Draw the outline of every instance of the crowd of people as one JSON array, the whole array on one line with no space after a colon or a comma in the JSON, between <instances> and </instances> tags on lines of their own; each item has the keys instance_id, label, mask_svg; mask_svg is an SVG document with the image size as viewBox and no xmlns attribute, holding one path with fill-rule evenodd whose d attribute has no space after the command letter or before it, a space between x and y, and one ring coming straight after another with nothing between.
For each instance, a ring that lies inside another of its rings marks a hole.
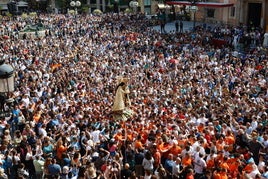
<instances>
[{"instance_id":1,"label":"crowd of people","mask_svg":"<svg viewBox=\"0 0 268 179\"><path fill-rule=\"evenodd\" d=\"M13 66L15 73L15 91L8 95L14 99L13 107L5 105L5 109L12 109L12 116L0 118L0 127L1 143L0 178L24 178L65 179L69 178L88 179L98 178L111 179L129 178L160 179L187 179L268 178L267 157L268 135L267 124L267 77L268 55L266 49L261 47L262 31L248 31L243 27L217 27L213 28L199 27L193 32L188 31L171 33L162 33L147 26L148 20L141 14L133 15L118 13L119 14L85 15L40 14L37 18L21 18L11 19L3 17L1 24L0 59ZM129 99L131 103L128 107L134 112L126 121L115 119L112 110L119 75L128 78ZM259 40L251 39L256 48L246 52L235 52L234 42L244 44L233 39L241 38L250 33L259 35ZM38 34L32 35L18 33L27 25L41 22L47 29L43 35ZM228 36L229 43L219 47L212 43L213 36Z\"/></svg>"}]
</instances>

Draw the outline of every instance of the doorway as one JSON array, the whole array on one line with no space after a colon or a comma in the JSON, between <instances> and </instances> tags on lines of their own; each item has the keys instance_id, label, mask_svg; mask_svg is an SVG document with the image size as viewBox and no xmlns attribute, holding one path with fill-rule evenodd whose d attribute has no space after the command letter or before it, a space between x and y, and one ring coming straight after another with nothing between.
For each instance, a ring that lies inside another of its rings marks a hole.
<instances>
[{"instance_id":1,"label":"doorway","mask_svg":"<svg viewBox=\"0 0 268 179\"><path fill-rule=\"evenodd\" d=\"M261 16L262 4L260 3L249 3L248 6L248 18L247 23L249 27L250 25L250 28L255 27L259 27L261 26L260 21L261 23Z\"/></svg>"}]
</instances>

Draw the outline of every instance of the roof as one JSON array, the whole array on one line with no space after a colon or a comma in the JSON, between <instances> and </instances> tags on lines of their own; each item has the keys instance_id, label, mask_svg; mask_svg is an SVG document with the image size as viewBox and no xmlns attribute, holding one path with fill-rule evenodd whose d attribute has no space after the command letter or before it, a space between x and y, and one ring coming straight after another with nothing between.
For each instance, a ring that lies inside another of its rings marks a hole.
<instances>
[{"instance_id":1,"label":"roof","mask_svg":"<svg viewBox=\"0 0 268 179\"><path fill-rule=\"evenodd\" d=\"M232 3L227 3L211 2L197 2L194 4L190 3L192 2L186 1L166 1L166 4L171 5L187 5L191 6L206 7L216 8L231 7L235 5Z\"/></svg>"},{"instance_id":2,"label":"roof","mask_svg":"<svg viewBox=\"0 0 268 179\"><path fill-rule=\"evenodd\" d=\"M17 1L17 6L20 7L27 7L28 5L28 3L24 1L19 1L18 3ZM1 9L2 10L8 10L7 4L5 3L0 2L2 3L0 3Z\"/></svg>"}]
</instances>

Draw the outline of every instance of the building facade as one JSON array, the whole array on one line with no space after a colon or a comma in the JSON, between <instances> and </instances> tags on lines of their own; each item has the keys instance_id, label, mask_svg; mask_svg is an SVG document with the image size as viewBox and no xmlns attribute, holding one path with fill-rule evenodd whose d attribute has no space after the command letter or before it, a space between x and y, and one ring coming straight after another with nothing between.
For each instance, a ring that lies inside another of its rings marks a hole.
<instances>
[{"instance_id":1,"label":"building facade","mask_svg":"<svg viewBox=\"0 0 268 179\"><path fill-rule=\"evenodd\" d=\"M260 27L266 31L267 33L268 31L268 0L221 0L221 2L226 2L235 4L231 7L225 8L220 8L216 10L215 11L215 16L211 18L213 19L217 22L220 22L226 24L235 25L239 25L241 24L249 26ZM209 18L208 13L204 14Z\"/></svg>"},{"instance_id":2,"label":"building facade","mask_svg":"<svg viewBox=\"0 0 268 179\"><path fill-rule=\"evenodd\" d=\"M190 11L191 18L195 12L196 20L198 21L212 23L218 23L232 25L243 25L255 27L259 27L267 31L268 31L268 0L208 0L202 1L194 0L190 1L185 0L183 1L172 0L170 1L166 1L167 4L172 5L179 5L188 6L188 9L191 9L191 6L197 6L196 12ZM195 4L192 2L196 2Z\"/></svg>"}]
</instances>

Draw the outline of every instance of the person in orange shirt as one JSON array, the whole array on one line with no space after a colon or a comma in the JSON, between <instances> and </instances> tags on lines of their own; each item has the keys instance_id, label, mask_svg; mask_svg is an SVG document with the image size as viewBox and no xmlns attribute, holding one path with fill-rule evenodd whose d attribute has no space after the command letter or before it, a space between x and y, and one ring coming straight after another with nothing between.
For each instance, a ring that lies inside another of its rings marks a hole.
<instances>
[{"instance_id":1,"label":"person in orange shirt","mask_svg":"<svg viewBox=\"0 0 268 179\"><path fill-rule=\"evenodd\" d=\"M215 179L228 179L228 178L227 174L225 170L226 169L218 168L214 171L213 176L212 178Z\"/></svg>"},{"instance_id":2,"label":"person in orange shirt","mask_svg":"<svg viewBox=\"0 0 268 179\"><path fill-rule=\"evenodd\" d=\"M157 145L155 142L150 149L151 152L153 156L154 160L154 168L158 168L160 166L161 162L161 154L159 150L157 149Z\"/></svg>"},{"instance_id":3,"label":"person in orange shirt","mask_svg":"<svg viewBox=\"0 0 268 179\"><path fill-rule=\"evenodd\" d=\"M141 141L141 137L142 136L138 135L136 140L134 144L134 146L136 150L140 149L140 150L144 149L144 147Z\"/></svg>"},{"instance_id":4,"label":"person in orange shirt","mask_svg":"<svg viewBox=\"0 0 268 179\"><path fill-rule=\"evenodd\" d=\"M219 168L215 170L213 174L213 177L211 178L216 179L221 179L220 173L220 169Z\"/></svg>"},{"instance_id":5,"label":"person in orange shirt","mask_svg":"<svg viewBox=\"0 0 268 179\"><path fill-rule=\"evenodd\" d=\"M218 151L220 151L224 149L224 146L225 144L223 136L221 136L216 142L216 147Z\"/></svg>"},{"instance_id":6,"label":"person in orange shirt","mask_svg":"<svg viewBox=\"0 0 268 179\"><path fill-rule=\"evenodd\" d=\"M118 142L122 142L124 139L122 132L123 131L119 131L114 135L114 139Z\"/></svg>"},{"instance_id":7,"label":"person in orange shirt","mask_svg":"<svg viewBox=\"0 0 268 179\"><path fill-rule=\"evenodd\" d=\"M172 144L171 144L166 140L168 139L163 138L163 139L159 146L158 147L158 148L160 152L162 157L161 160L162 160L161 163L165 163L164 162L168 157L169 152L170 154L170 149L172 148Z\"/></svg>"},{"instance_id":8,"label":"person in orange shirt","mask_svg":"<svg viewBox=\"0 0 268 179\"><path fill-rule=\"evenodd\" d=\"M238 160L237 156L235 156L233 157L228 159L227 161L228 167L229 165L229 170L230 174L234 177L238 171L238 167L240 164Z\"/></svg>"},{"instance_id":9,"label":"person in orange shirt","mask_svg":"<svg viewBox=\"0 0 268 179\"><path fill-rule=\"evenodd\" d=\"M63 145L63 141L61 139L57 142L56 151L56 155L59 160L62 160L62 154L67 151L68 147L66 147Z\"/></svg>"},{"instance_id":10,"label":"person in orange shirt","mask_svg":"<svg viewBox=\"0 0 268 179\"><path fill-rule=\"evenodd\" d=\"M141 130L141 141L144 145L145 144L148 138L148 131L147 130L143 130L142 132Z\"/></svg>"},{"instance_id":11,"label":"person in orange shirt","mask_svg":"<svg viewBox=\"0 0 268 179\"><path fill-rule=\"evenodd\" d=\"M130 130L132 129L128 129L127 136L127 141L133 142L135 134L134 135L133 131Z\"/></svg>"},{"instance_id":12,"label":"person in orange shirt","mask_svg":"<svg viewBox=\"0 0 268 179\"><path fill-rule=\"evenodd\" d=\"M216 155L214 150L211 150L209 155L208 155L206 159L207 169L208 170L212 171L215 167L215 159L217 155Z\"/></svg>"},{"instance_id":13,"label":"person in orange shirt","mask_svg":"<svg viewBox=\"0 0 268 179\"><path fill-rule=\"evenodd\" d=\"M175 157L179 155L180 154L182 150L180 146L178 146L176 142L174 142L172 148L170 149L170 153L174 155L172 156L176 156Z\"/></svg>"},{"instance_id":14,"label":"person in orange shirt","mask_svg":"<svg viewBox=\"0 0 268 179\"><path fill-rule=\"evenodd\" d=\"M235 143L235 139L233 135L230 130L227 130L226 135L224 141L227 146L228 144L228 150L229 152L233 150L233 146Z\"/></svg>"},{"instance_id":15,"label":"person in orange shirt","mask_svg":"<svg viewBox=\"0 0 268 179\"><path fill-rule=\"evenodd\" d=\"M194 179L194 170L190 168L191 169L187 169L189 170L185 173L188 173L186 175L186 179Z\"/></svg>"},{"instance_id":16,"label":"person in orange shirt","mask_svg":"<svg viewBox=\"0 0 268 179\"><path fill-rule=\"evenodd\" d=\"M187 167L192 166L192 160L191 155L187 152L183 158L182 159L182 164L183 168Z\"/></svg>"},{"instance_id":17,"label":"person in orange shirt","mask_svg":"<svg viewBox=\"0 0 268 179\"><path fill-rule=\"evenodd\" d=\"M217 156L215 159L215 166L217 166L221 164L224 160L224 155L223 151L218 151Z\"/></svg>"},{"instance_id":18,"label":"person in orange shirt","mask_svg":"<svg viewBox=\"0 0 268 179\"><path fill-rule=\"evenodd\" d=\"M204 128L205 130L205 125L202 123L200 123L197 127L197 129L199 133L203 133Z\"/></svg>"},{"instance_id":19,"label":"person in orange shirt","mask_svg":"<svg viewBox=\"0 0 268 179\"><path fill-rule=\"evenodd\" d=\"M223 159L223 160L219 165L219 167L225 170L225 171L229 171L229 166L227 162L228 158L229 157L224 156Z\"/></svg>"},{"instance_id":20,"label":"person in orange shirt","mask_svg":"<svg viewBox=\"0 0 268 179\"><path fill-rule=\"evenodd\" d=\"M185 139L181 136L179 136L178 142L178 146L181 146L179 147L184 148L186 143L186 139Z\"/></svg>"},{"instance_id":21,"label":"person in orange shirt","mask_svg":"<svg viewBox=\"0 0 268 179\"><path fill-rule=\"evenodd\" d=\"M221 169L220 171L220 175L221 179L228 179L227 172L225 169Z\"/></svg>"},{"instance_id":22,"label":"person in orange shirt","mask_svg":"<svg viewBox=\"0 0 268 179\"><path fill-rule=\"evenodd\" d=\"M249 162L244 168L243 171L245 171L247 173L251 173L253 171L254 167L253 168L254 162L255 161L253 161Z\"/></svg>"}]
</instances>

